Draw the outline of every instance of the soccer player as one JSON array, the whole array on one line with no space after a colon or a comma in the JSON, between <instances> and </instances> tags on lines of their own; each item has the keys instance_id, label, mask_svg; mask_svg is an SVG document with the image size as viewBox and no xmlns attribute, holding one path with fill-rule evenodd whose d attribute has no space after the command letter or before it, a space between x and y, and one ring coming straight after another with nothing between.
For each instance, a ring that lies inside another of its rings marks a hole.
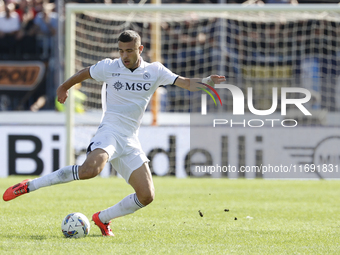
<instances>
[{"instance_id":1,"label":"soccer player","mask_svg":"<svg viewBox=\"0 0 340 255\"><path fill-rule=\"evenodd\" d=\"M100 229L103 236L113 236L110 224L112 219L133 213L151 203L154 198L154 187L150 170L148 165L149 161L142 149L138 139L138 132L143 114L152 95L160 85L172 84L191 91L196 91L205 84L213 85L225 81L225 77L216 75L201 79L191 79L182 77L175 74L158 62L150 63L143 61L141 54L143 50L140 37L135 31L127 30L120 34L118 42L120 58L112 60L107 58L90 67L84 68L75 74L57 88L57 97L59 102L64 103L68 96L68 90L76 84L88 79L93 79L106 83L106 96L101 99L106 107L106 111L95 135L91 140L87 150L87 157L82 165L67 166L47 175L31 180L27 179L7 189L2 197L6 202L19 196L47 186L78 180L90 179L98 175L108 161L134 189L135 193L129 195L117 204L96 213L92 216L92 220Z\"/></svg>"}]
</instances>

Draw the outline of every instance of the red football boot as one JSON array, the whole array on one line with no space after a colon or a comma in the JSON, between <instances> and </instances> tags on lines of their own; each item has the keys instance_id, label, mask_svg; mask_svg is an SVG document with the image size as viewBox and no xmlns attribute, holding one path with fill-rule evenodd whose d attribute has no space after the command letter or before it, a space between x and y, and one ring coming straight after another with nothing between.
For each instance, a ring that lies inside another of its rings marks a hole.
<instances>
[{"instance_id":1,"label":"red football boot","mask_svg":"<svg viewBox=\"0 0 340 255\"><path fill-rule=\"evenodd\" d=\"M32 179L27 179L23 181L22 182L12 186L7 189L3 195L3 200L5 201L9 201L29 192L28 183Z\"/></svg>"},{"instance_id":2,"label":"red football boot","mask_svg":"<svg viewBox=\"0 0 340 255\"><path fill-rule=\"evenodd\" d=\"M99 227L101 231L103 236L114 236L114 235L110 227L110 223L112 222L106 223L102 223L100 219L99 218L99 213L101 212L96 212L98 213L93 214L92 219L97 226Z\"/></svg>"}]
</instances>

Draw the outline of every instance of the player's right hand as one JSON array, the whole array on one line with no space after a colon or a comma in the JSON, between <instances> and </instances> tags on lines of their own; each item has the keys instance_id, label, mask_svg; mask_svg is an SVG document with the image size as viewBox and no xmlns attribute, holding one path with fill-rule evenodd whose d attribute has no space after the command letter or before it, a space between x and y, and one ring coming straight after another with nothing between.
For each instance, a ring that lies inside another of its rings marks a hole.
<instances>
[{"instance_id":1,"label":"player's right hand","mask_svg":"<svg viewBox=\"0 0 340 255\"><path fill-rule=\"evenodd\" d=\"M56 92L57 94L57 98L58 102L64 104L68 96L68 91L69 90L65 89L62 85L58 87Z\"/></svg>"}]
</instances>

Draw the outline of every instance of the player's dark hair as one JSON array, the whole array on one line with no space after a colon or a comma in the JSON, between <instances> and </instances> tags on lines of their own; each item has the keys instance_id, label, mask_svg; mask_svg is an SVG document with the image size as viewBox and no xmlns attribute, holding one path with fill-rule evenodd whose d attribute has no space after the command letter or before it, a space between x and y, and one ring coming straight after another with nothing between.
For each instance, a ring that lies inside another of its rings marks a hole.
<instances>
[{"instance_id":1,"label":"player's dark hair","mask_svg":"<svg viewBox=\"0 0 340 255\"><path fill-rule=\"evenodd\" d=\"M138 33L132 30L126 30L120 34L118 38L118 41L126 43L127 42L129 42L134 41L137 45L141 45L141 39Z\"/></svg>"}]
</instances>

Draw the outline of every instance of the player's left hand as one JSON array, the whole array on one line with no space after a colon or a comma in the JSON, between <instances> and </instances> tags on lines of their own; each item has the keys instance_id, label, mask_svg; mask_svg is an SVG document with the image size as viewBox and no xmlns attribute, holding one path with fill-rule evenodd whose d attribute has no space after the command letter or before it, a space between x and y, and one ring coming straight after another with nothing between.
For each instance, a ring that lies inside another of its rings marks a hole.
<instances>
[{"instance_id":1,"label":"player's left hand","mask_svg":"<svg viewBox=\"0 0 340 255\"><path fill-rule=\"evenodd\" d=\"M69 90L65 89L62 85L58 87L57 90L57 98L58 102L64 104L68 96L68 91Z\"/></svg>"},{"instance_id":2,"label":"player's left hand","mask_svg":"<svg viewBox=\"0 0 340 255\"><path fill-rule=\"evenodd\" d=\"M225 81L226 81L226 80L225 76L213 75L210 76L210 77L214 83L215 84L219 84Z\"/></svg>"}]
</instances>

